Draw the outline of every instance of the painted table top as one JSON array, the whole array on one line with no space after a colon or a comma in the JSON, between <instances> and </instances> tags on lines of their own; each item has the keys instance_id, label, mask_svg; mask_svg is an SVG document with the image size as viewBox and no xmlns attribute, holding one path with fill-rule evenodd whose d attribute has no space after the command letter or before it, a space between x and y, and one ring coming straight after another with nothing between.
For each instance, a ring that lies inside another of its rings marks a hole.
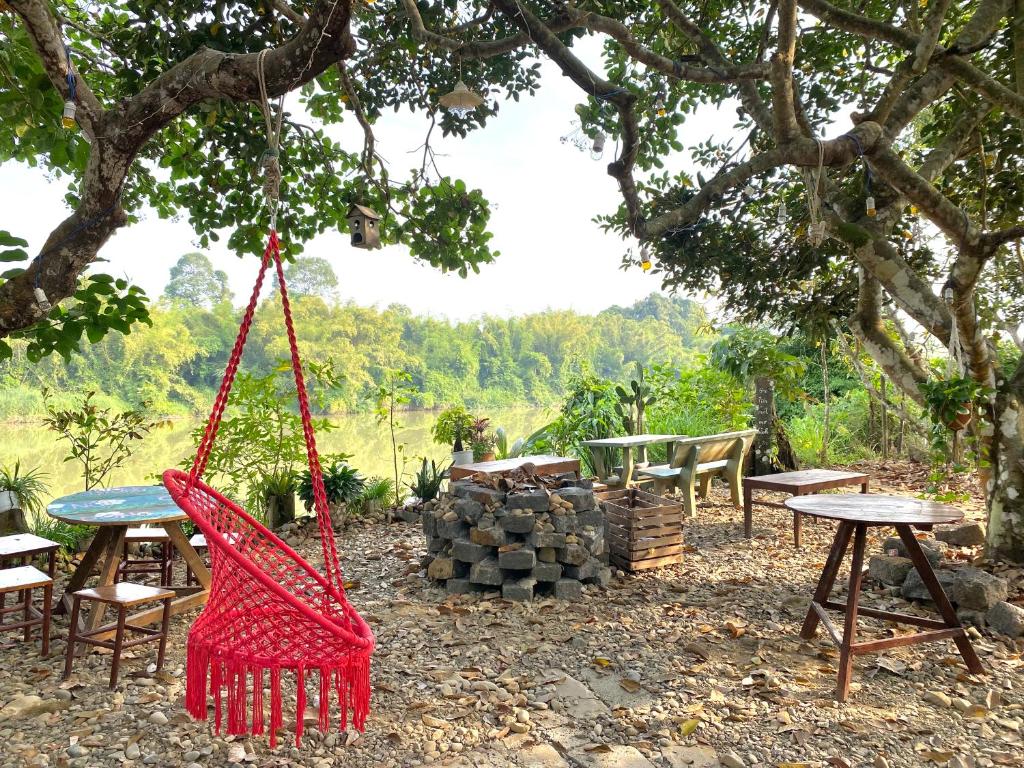
<instances>
[{"instance_id":1,"label":"painted table top","mask_svg":"<svg viewBox=\"0 0 1024 768\"><path fill-rule=\"evenodd\" d=\"M899 496L876 494L823 494L791 497L783 503L792 510L809 515L872 525L930 525L960 522L964 517L961 511L951 506L931 501Z\"/></svg>"},{"instance_id":2,"label":"painted table top","mask_svg":"<svg viewBox=\"0 0 1024 768\"><path fill-rule=\"evenodd\" d=\"M68 523L98 526L133 525L148 523L157 524L184 520L188 517L174 502L163 485L133 486L98 489L73 494L56 499L47 507L47 513L54 518Z\"/></svg>"}]
</instances>

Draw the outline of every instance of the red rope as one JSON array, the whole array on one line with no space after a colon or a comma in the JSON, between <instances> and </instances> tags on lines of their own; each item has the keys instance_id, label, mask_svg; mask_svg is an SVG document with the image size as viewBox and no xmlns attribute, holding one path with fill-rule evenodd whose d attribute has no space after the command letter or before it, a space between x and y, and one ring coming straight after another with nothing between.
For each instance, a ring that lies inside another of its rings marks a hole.
<instances>
[{"instance_id":1,"label":"red rope","mask_svg":"<svg viewBox=\"0 0 1024 768\"><path fill-rule=\"evenodd\" d=\"M273 262L277 274L303 431L309 469L311 476L315 510L319 527L327 581L343 602L344 590L342 577L312 424L312 420L280 253L280 245L276 231L271 230L259 273L227 365L226 370L190 473L190 481L199 480L204 473L229 397L255 313L267 268Z\"/></svg>"}]
</instances>

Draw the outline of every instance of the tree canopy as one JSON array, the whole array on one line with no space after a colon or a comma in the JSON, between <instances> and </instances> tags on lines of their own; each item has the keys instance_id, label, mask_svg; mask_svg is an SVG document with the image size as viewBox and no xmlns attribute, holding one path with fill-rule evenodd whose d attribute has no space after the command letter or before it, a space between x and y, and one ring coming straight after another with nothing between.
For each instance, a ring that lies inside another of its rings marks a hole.
<instances>
[{"instance_id":1,"label":"tree canopy","mask_svg":"<svg viewBox=\"0 0 1024 768\"><path fill-rule=\"evenodd\" d=\"M580 104L566 114L583 136L615 147L607 170L623 196L619 211L603 212L603 225L640 245L625 256L626 265L652 260L668 286L717 290L733 312L779 325L798 324L820 336L841 323L907 395L920 401L930 373L892 325L913 321L941 345L960 345L970 377L989 386L986 441L992 470L990 548L1024 560L1024 420L1024 364L1019 353L1002 356L993 335L1015 337L1024 302L1020 220L1024 106L1024 7L1010 0L904 2L900 0L649 1L552 3L542 0L388 0L362 5L350 0L92 3L7 0L14 13L0 16L0 72L18 86L0 102L0 159L17 159L72 178L71 208L23 272L9 272L0 288L0 334L82 335L87 325L48 306L75 294L80 276L112 233L149 204L162 215L186 215L203 244L230 227L229 245L241 253L258 252L265 225L257 178L265 156L258 71L262 69L269 98L298 89L284 122L281 228L293 256L316 233L341 228L349 203L362 202L384 213L383 240L407 244L415 258L462 273L492 259L485 194L445 175L429 144L432 130L464 135L498 116L501 101L536 91L541 57L552 61L580 90ZM423 115L426 137L419 166L399 178L377 153L372 126L393 108ZM462 115L439 109L437 100L461 78L484 97L483 105ZM702 135L698 118L711 105L736 110L735 130L728 136ZM328 129L349 118L363 128L363 147L343 147ZM57 118L66 99L74 103L79 132L64 131ZM603 44L598 64L578 46L592 37Z\"/></svg>"},{"instance_id":2,"label":"tree canopy","mask_svg":"<svg viewBox=\"0 0 1024 768\"><path fill-rule=\"evenodd\" d=\"M164 295L169 301L197 307L210 308L224 301L230 301L232 296L227 284L228 278L224 270L215 270L208 257L200 253L190 253L182 256L171 269L168 282L164 290Z\"/></svg>"}]
</instances>

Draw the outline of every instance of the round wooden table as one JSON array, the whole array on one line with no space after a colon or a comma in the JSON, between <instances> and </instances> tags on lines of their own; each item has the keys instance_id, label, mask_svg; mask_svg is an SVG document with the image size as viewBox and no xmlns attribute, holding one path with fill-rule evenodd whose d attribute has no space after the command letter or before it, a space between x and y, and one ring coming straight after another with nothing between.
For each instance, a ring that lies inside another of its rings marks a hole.
<instances>
[{"instance_id":1,"label":"round wooden table","mask_svg":"<svg viewBox=\"0 0 1024 768\"><path fill-rule=\"evenodd\" d=\"M954 641L969 670L976 675L984 671L966 633L914 535L912 528L929 529L936 524L955 523L963 519L963 513L948 505L906 497L883 495L844 494L830 495L794 496L783 503L795 512L839 521L837 531L800 634L806 641L813 637L820 621L824 625L834 643L840 648L837 697L841 702L848 698L853 656L902 646L947 639ZM899 613L859 607L867 533L870 526L894 527L938 610L942 620L931 619ZM924 631L872 641L856 642L856 626L859 615L921 627ZM852 536L853 548L847 603L832 602L829 597ZM845 619L842 637L827 614L827 610L844 611Z\"/></svg>"},{"instance_id":2,"label":"round wooden table","mask_svg":"<svg viewBox=\"0 0 1024 768\"><path fill-rule=\"evenodd\" d=\"M69 524L96 526L99 530L68 582L61 603L64 610L70 610L71 594L85 587L87 579L98 565L99 586L113 585L123 549L125 536L129 527L147 524L162 527L195 575L200 586L173 587L179 595L171 604L171 615L206 604L211 574L179 525L188 517L175 503L162 485L118 487L85 491L56 499L46 508L49 516ZM162 620L162 608L155 608L128 617L128 622L137 626L152 624ZM102 623L104 603L98 604L82 627L87 630L95 630Z\"/></svg>"}]
</instances>

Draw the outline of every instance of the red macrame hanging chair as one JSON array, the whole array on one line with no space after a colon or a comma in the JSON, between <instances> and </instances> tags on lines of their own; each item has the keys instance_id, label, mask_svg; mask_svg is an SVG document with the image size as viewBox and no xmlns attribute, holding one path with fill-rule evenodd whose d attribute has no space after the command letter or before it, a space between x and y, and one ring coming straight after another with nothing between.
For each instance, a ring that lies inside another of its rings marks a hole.
<instances>
[{"instance_id":1,"label":"red macrame hanging chair","mask_svg":"<svg viewBox=\"0 0 1024 768\"><path fill-rule=\"evenodd\" d=\"M186 710L197 720L207 720L208 694L214 698L216 732L221 732L223 695L226 689L227 730L229 734L264 733L264 685L270 682L269 716L270 746L276 746L276 733L282 724L282 670L294 673L296 689L295 745L300 743L305 708L307 675L319 676L319 729L325 732L330 728L332 699L340 710L340 729L345 729L350 716L353 726L362 731L369 709L369 660L376 641L369 627L346 600L315 441L276 233L272 229L261 268L191 471L167 470L162 478L171 495L205 536L211 560L212 581L207 604L189 632L187 648ZM266 272L272 261L276 267L313 488L315 509L321 537L325 575L321 575L269 529L201 480L234 380Z\"/></svg>"}]
</instances>

